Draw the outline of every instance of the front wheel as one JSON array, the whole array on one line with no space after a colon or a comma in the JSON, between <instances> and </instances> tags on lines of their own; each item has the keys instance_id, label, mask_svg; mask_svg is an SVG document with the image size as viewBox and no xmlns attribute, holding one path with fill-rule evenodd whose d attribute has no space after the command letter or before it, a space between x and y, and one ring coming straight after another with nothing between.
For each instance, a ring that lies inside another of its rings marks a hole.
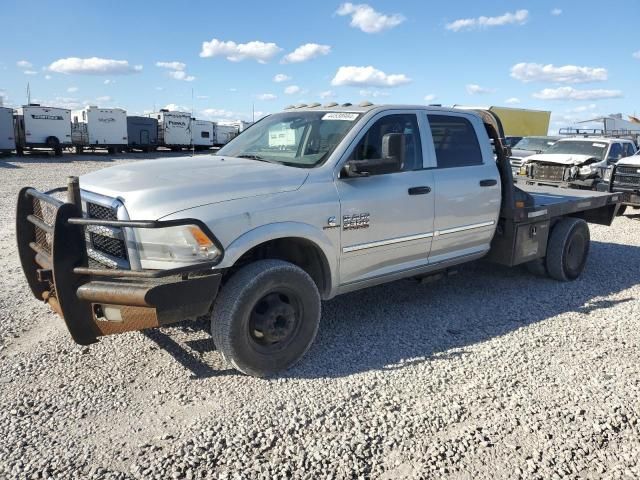
<instances>
[{"instance_id":1,"label":"front wheel","mask_svg":"<svg viewBox=\"0 0 640 480\"><path fill-rule=\"evenodd\" d=\"M238 370L248 375L260 377L268 376L285 370L300 360L312 344L318 330L321 311L321 300L316 284L304 270L288 262L277 260L260 260L246 266L234 274L223 287L213 309L211 321L211 330L215 345L228 363Z\"/></svg>"}]
</instances>

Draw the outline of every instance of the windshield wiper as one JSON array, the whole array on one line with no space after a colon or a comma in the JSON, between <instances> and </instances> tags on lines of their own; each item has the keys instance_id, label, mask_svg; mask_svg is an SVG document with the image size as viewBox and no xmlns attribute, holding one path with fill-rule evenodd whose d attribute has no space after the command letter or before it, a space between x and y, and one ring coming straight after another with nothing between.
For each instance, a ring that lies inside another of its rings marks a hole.
<instances>
[{"instance_id":1,"label":"windshield wiper","mask_svg":"<svg viewBox=\"0 0 640 480\"><path fill-rule=\"evenodd\" d=\"M274 163L278 164L281 163L274 160L264 158L258 155L250 154L242 154L240 155L236 155L237 158L249 159L254 160L270 163Z\"/></svg>"}]
</instances>

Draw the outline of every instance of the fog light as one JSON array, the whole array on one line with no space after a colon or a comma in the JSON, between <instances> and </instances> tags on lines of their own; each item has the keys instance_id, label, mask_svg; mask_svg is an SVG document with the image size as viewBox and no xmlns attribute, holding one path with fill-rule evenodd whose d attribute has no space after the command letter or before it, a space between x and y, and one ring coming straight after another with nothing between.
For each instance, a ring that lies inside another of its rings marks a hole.
<instances>
[{"instance_id":1,"label":"fog light","mask_svg":"<svg viewBox=\"0 0 640 480\"><path fill-rule=\"evenodd\" d=\"M121 308L117 306L94 304L94 314L97 320L109 321L114 322L122 322Z\"/></svg>"}]
</instances>

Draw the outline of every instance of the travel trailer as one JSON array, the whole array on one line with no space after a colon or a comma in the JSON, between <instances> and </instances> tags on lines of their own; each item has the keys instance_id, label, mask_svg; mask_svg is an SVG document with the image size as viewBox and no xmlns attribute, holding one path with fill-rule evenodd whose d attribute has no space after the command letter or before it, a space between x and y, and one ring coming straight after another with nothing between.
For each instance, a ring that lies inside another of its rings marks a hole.
<instances>
[{"instance_id":1,"label":"travel trailer","mask_svg":"<svg viewBox=\"0 0 640 480\"><path fill-rule=\"evenodd\" d=\"M0 153L11 153L15 148L15 132L13 114L13 108L0 107Z\"/></svg>"},{"instance_id":2,"label":"travel trailer","mask_svg":"<svg viewBox=\"0 0 640 480\"><path fill-rule=\"evenodd\" d=\"M214 123L210 121L192 119L192 144L195 149L202 150L211 148L214 144Z\"/></svg>"},{"instance_id":3,"label":"travel trailer","mask_svg":"<svg viewBox=\"0 0 640 480\"><path fill-rule=\"evenodd\" d=\"M149 152L156 149L158 145L158 121L156 118L152 118L139 116L127 116L127 133L129 150L141 150L147 152Z\"/></svg>"},{"instance_id":4,"label":"travel trailer","mask_svg":"<svg viewBox=\"0 0 640 480\"><path fill-rule=\"evenodd\" d=\"M215 137L214 146L222 146L226 144L238 135L239 131L238 127L235 125L216 123L215 126Z\"/></svg>"},{"instance_id":5,"label":"travel trailer","mask_svg":"<svg viewBox=\"0 0 640 480\"><path fill-rule=\"evenodd\" d=\"M118 108L100 108L96 106L88 106L81 110L72 111L72 141L76 149L76 153L81 153L85 149L106 148L110 154L123 151L128 146L126 111Z\"/></svg>"},{"instance_id":6,"label":"travel trailer","mask_svg":"<svg viewBox=\"0 0 640 480\"><path fill-rule=\"evenodd\" d=\"M151 118L156 118L158 122L158 144L165 147L169 148L174 151L178 151L184 148L190 148L192 140L191 129L192 118L190 113L167 110L163 109L158 112L146 115Z\"/></svg>"},{"instance_id":7,"label":"travel trailer","mask_svg":"<svg viewBox=\"0 0 640 480\"><path fill-rule=\"evenodd\" d=\"M37 104L29 104L17 109L15 118L16 144L16 151L18 155L23 155L24 151L42 148L52 149L56 156L61 156L64 148L72 146L71 131L71 113L68 109L53 107L44 107Z\"/></svg>"}]
</instances>

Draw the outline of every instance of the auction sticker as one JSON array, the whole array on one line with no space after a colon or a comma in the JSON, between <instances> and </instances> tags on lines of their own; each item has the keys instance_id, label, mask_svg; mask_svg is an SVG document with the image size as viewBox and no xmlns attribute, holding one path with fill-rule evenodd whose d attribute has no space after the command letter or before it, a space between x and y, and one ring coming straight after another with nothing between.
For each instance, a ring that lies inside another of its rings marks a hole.
<instances>
[{"instance_id":1,"label":"auction sticker","mask_svg":"<svg viewBox=\"0 0 640 480\"><path fill-rule=\"evenodd\" d=\"M353 113L330 112L332 113L326 113L322 118L322 120L334 120L353 121L360 115L356 113Z\"/></svg>"}]
</instances>

